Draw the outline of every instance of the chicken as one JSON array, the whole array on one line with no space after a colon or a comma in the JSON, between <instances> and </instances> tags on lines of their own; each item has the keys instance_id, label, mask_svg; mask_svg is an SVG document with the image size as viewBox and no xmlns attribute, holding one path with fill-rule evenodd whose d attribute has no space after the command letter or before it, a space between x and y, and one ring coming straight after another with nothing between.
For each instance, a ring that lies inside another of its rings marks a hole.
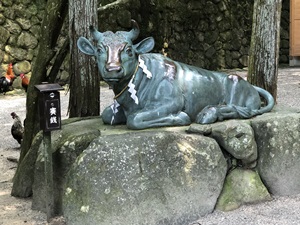
<instances>
[{"instance_id":1,"label":"chicken","mask_svg":"<svg viewBox=\"0 0 300 225\"><path fill-rule=\"evenodd\" d=\"M13 137L13 138L17 140L20 145L23 139L24 132L24 128L20 119L18 115L14 112L12 112L11 115L14 121L12 126L11 129L11 133Z\"/></svg>"},{"instance_id":2,"label":"chicken","mask_svg":"<svg viewBox=\"0 0 300 225\"><path fill-rule=\"evenodd\" d=\"M21 75L20 73L20 75L22 82L22 86L25 90L26 93L27 91L27 89L29 84L29 80L27 76L24 76L26 75L22 73Z\"/></svg>"},{"instance_id":3,"label":"chicken","mask_svg":"<svg viewBox=\"0 0 300 225\"><path fill-rule=\"evenodd\" d=\"M0 93L4 93L4 94L10 90L10 86L12 85L14 80L15 80L16 76L14 75L12 63L10 63L6 72L5 76L0 77Z\"/></svg>"}]
</instances>

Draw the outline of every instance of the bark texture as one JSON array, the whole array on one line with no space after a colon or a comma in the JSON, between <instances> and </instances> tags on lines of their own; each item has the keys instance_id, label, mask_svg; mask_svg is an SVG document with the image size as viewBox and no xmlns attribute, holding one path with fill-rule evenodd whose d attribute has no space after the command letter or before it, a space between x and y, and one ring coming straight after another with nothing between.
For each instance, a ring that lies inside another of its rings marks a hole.
<instances>
[{"instance_id":1,"label":"bark texture","mask_svg":"<svg viewBox=\"0 0 300 225\"><path fill-rule=\"evenodd\" d=\"M12 195L18 197L27 197L31 195L31 189L34 167L34 163L23 165L22 162L30 148L35 136L39 130L39 121L38 98L38 93L34 86L47 80L47 68L51 60L55 54L55 48L59 34L63 24L64 19L68 11L68 0L48 0L47 2L45 14L41 28L41 35L39 45L38 54L33 66L31 79L29 85L27 93L26 106L27 111L26 115L26 119L24 137L21 147L21 150L18 167L14 178L14 182L12 190Z\"/></svg>"},{"instance_id":2,"label":"bark texture","mask_svg":"<svg viewBox=\"0 0 300 225\"><path fill-rule=\"evenodd\" d=\"M282 0L255 0L254 2L253 21L251 43L249 55L249 62L248 81L255 85L263 88L270 92L273 96L276 101L277 94L277 82L279 54L280 34L280 20L281 16Z\"/></svg>"},{"instance_id":3,"label":"bark texture","mask_svg":"<svg viewBox=\"0 0 300 225\"><path fill-rule=\"evenodd\" d=\"M77 46L77 41L80 36L90 37L89 25L92 25L97 28L97 0L88 0L84 1L80 0L69 0L69 25L70 47L71 54L70 63L70 86L69 117L79 117L96 116L100 114L100 91L99 86L100 78L97 69L95 59L80 52Z\"/></svg>"},{"instance_id":4,"label":"bark texture","mask_svg":"<svg viewBox=\"0 0 300 225\"><path fill-rule=\"evenodd\" d=\"M38 53L37 58L33 66L32 72L32 76L30 81L27 93L27 99L26 104L27 112L26 116L25 135L24 140L22 144L22 149L20 158L20 162L26 154L29 149L33 139L36 134L39 130L38 93L35 89L34 85L39 84L47 80L47 68L51 60L55 54L55 48L58 37L65 17L67 12L67 0L59 1L61 0L48 0L46 8L46 12L41 28L41 34Z\"/></svg>"}]
</instances>

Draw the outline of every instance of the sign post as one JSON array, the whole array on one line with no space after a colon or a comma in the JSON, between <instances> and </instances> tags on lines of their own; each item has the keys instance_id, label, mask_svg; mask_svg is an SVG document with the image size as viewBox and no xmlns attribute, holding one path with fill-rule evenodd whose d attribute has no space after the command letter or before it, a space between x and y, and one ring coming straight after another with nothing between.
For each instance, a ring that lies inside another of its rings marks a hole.
<instances>
[{"instance_id":1,"label":"sign post","mask_svg":"<svg viewBox=\"0 0 300 225\"><path fill-rule=\"evenodd\" d=\"M60 99L60 95L59 91L64 89L58 84L52 84L44 83L39 85L35 85L35 87L39 92L39 101L40 123L40 127L43 131L43 140L44 146L43 150L44 166L44 170L46 193L46 204L47 218L47 222L50 222L50 220L54 215L54 201L53 178L52 150L51 139L51 131L61 129L61 118Z\"/></svg>"}]
</instances>

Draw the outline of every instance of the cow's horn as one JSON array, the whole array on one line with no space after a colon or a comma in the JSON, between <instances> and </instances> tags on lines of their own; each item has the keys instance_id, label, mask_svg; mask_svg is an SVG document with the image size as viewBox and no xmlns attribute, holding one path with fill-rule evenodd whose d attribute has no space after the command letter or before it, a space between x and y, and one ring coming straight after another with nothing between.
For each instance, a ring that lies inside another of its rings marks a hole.
<instances>
[{"instance_id":1,"label":"cow's horn","mask_svg":"<svg viewBox=\"0 0 300 225\"><path fill-rule=\"evenodd\" d=\"M91 33L92 33L93 38L95 39L93 40L100 40L102 37L103 36L101 32L97 31L94 27L94 26L91 25L89 28Z\"/></svg>"},{"instance_id":2,"label":"cow's horn","mask_svg":"<svg viewBox=\"0 0 300 225\"><path fill-rule=\"evenodd\" d=\"M136 21L135 20L131 20L132 28L132 29L129 33L129 37L132 41L136 39L138 37L140 30L138 25Z\"/></svg>"}]
</instances>

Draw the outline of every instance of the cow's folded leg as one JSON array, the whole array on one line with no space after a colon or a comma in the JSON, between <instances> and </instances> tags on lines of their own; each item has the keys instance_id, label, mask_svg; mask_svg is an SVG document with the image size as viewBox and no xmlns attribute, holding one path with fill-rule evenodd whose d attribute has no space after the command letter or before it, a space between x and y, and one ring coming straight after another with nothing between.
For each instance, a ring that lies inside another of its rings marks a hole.
<instances>
[{"instance_id":1,"label":"cow's folded leg","mask_svg":"<svg viewBox=\"0 0 300 225\"><path fill-rule=\"evenodd\" d=\"M250 108L242 106L232 105L228 105L230 106L221 107L219 111L220 111L220 115L222 115L224 119L231 119L238 118L247 119L260 114L258 110L254 110Z\"/></svg>"},{"instance_id":2,"label":"cow's folded leg","mask_svg":"<svg viewBox=\"0 0 300 225\"><path fill-rule=\"evenodd\" d=\"M208 124L213 123L217 121L222 121L225 119L229 119L240 118L240 116L236 108L232 106L221 105L223 106L208 106L206 107L197 115L196 120L195 122L201 124Z\"/></svg>"},{"instance_id":3,"label":"cow's folded leg","mask_svg":"<svg viewBox=\"0 0 300 225\"><path fill-rule=\"evenodd\" d=\"M203 109L197 116L196 119L196 123L205 124L213 123L217 121L221 121L225 119L236 119L241 118L246 119L258 114L257 110L252 110L246 107L244 107L233 105L221 105L216 106L208 106Z\"/></svg>"},{"instance_id":4,"label":"cow's folded leg","mask_svg":"<svg viewBox=\"0 0 300 225\"><path fill-rule=\"evenodd\" d=\"M126 122L126 117L122 108L120 107L118 107L118 110L113 111L113 107L112 106L108 106L110 107L105 108L101 115L103 123L106 124L114 125L117 124L125 124Z\"/></svg>"},{"instance_id":5,"label":"cow's folded leg","mask_svg":"<svg viewBox=\"0 0 300 225\"><path fill-rule=\"evenodd\" d=\"M219 114L218 110L219 110L217 106L206 106L197 116L195 122L201 124L208 124L216 122L219 118Z\"/></svg>"},{"instance_id":6,"label":"cow's folded leg","mask_svg":"<svg viewBox=\"0 0 300 225\"><path fill-rule=\"evenodd\" d=\"M172 126L176 126L189 125L191 122L190 118L187 114L183 112L179 112L178 114L170 114L165 116L163 113L160 113L156 111L149 111L145 112L142 112L131 115L127 117L127 127L131 129L143 129L151 127Z\"/></svg>"},{"instance_id":7,"label":"cow's folded leg","mask_svg":"<svg viewBox=\"0 0 300 225\"><path fill-rule=\"evenodd\" d=\"M219 117L221 117L223 119L231 119L240 118L239 114L235 107L229 106L220 106L219 111L218 109Z\"/></svg>"}]
</instances>

